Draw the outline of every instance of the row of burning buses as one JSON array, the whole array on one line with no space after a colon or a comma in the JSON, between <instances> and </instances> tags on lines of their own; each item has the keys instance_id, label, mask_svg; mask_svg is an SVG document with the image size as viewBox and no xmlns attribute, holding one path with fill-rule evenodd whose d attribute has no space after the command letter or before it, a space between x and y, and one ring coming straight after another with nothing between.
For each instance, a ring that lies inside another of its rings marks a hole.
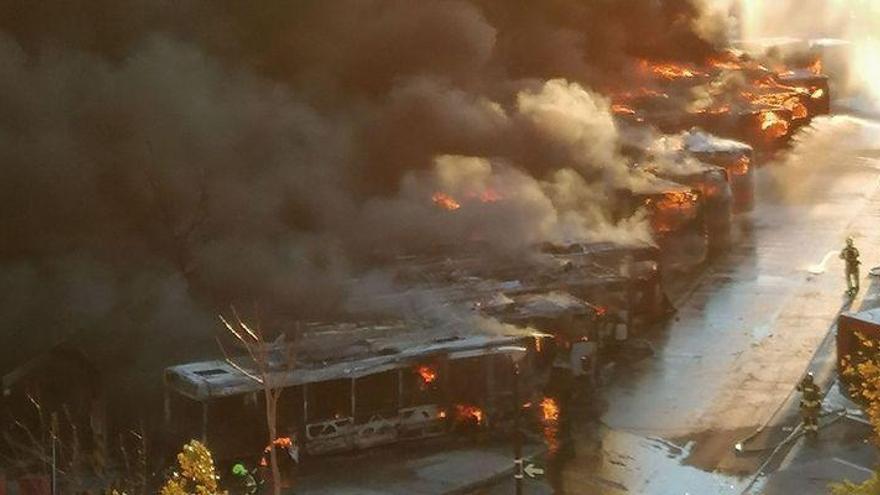
<instances>
[{"instance_id":1,"label":"row of burning buses","mask_svg":"<svg viewBox=\"0 0 880 495\"><path fill-rule=\"evenodd\" d=\"M727 248L733 216L753 209L755 154L779 148L792 129L829 110L829 86L816 65L779 73L734 53L709 62L705 68L645 63L643 69L655 77L655 87L614 96L614 108L621 130L647 126L669 132L667 136L628 150L644 179L619 192L620 218L646 210L657 245L629 246L602 243L544 246L526 260L484 256L479 248L392 260L397 286L409 287L406 291L371 295L371 306L383 300L391 307L412 306L412 317L404 321L373 323L315 323L297 327L294 360L278 359L271 371L273 384L284 389L278 407L279 441L297 445L301 456L327 454L452 433L508 429L518 408L543 433L557 431L562 399L550 376L590 382L610 349L625 341L635 327L662 319L671 310L662 289L661 275L683 255L692 262ZM201 436L221 459L259 458L265 445L265 412L261 385L242 372L253 365L243 358L230 363L224 360L190 363L169 368L165 371L167 428L172 446L194 435ZM714 88L710 81L730 79L735 74L740 88L735 92L718 90L687 111L674 113L666 106L673 93L684 93L698 83ZM439 192L432 199L439 208L456 209L455 200ZM519 383L519 405L514 399L514 379Z\"/></svg>"},{"instance_id":2,"label":"row of burning buses","mask_svg":"<svg viewBox=\"0 0 880 495\"><path fill-rule=\"evenodd\" d=\"M551 390L551 375L588 382L595 374L606 348L620 345L633 325L656 319L669 310L661 289L658 250L655 246L624 247L608 243L544 246L528 259L496 257L487 258L479 248L452 256L437 254L396 259L395 283L410 289L369 294L370 306L382 315L384 306L399 308L412 304L413 316L405 321L311 323L297 327L293 359L287 359L287 344L278 348L278 359L272 371L272 384L284 389L278 407L279 434L299 446L301 455L321 455L452 433L504 431L511 426L515 410L513 379L519 383L521 411L539 431L555 431L563 398ZM261 385L240 370L254 371L253 363L246 358L189 363L165 369L168 445L173 445L193 436L201 436L220 459L239 459L262 452L265 436L265 412Z\"/></svg>"}]
</instances>

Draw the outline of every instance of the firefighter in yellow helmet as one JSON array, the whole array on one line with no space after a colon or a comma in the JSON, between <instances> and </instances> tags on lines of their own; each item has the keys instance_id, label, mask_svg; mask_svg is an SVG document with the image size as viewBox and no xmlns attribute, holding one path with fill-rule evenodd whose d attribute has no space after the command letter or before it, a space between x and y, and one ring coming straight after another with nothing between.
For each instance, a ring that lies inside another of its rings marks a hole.
<instances>
[{"instance_id":1,"label":"firefighter in yellow helmet","mask_svg":"<svg viewBox=\"0 0 880 495\"><path fill-rule=\"evenodd\" d=\"M853 296L859 291L859 267L860 263L858 250L854 245L853 237L846 238L846 245L840 253L839 258L845 261L845 273L847 284L847 294Z\"/></svg>"},{"instance_id":2,"label":"firefighter in yellow helmet","mask_svg":"<svg viewBox=\"0 0 880 495\"><path fill-rule=\"evenodd\" d=\"M813 374L808 372L799 384L797 389L802 393L800 404L803 429L808 436L814 438L818 435L818 421L821 408L822 395L819 386L815 384Z\"/></svg>"}]
</instances>

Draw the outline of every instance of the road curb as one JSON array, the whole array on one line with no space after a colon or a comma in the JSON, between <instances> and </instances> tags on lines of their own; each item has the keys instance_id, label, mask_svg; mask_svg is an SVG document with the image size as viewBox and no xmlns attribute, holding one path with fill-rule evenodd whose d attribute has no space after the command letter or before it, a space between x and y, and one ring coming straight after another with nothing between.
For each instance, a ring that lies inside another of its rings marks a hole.
<instances>
[{"instance_id":1,"label":"road curb","mask_svg":"<svg viewBox=\"0 0 880 495\"><path fill-rule=\"evenodd\" d=\"M512 478L515 470L512 453L509 467L500 471L495 472L490 476L444 492L440 495L466 495L478 489L491 486L499 482L508 477ZM547 449L544 445L532 454L523 457L523 460L527 462L533 461L547 453Z\"/></svg>"}]
</instances>

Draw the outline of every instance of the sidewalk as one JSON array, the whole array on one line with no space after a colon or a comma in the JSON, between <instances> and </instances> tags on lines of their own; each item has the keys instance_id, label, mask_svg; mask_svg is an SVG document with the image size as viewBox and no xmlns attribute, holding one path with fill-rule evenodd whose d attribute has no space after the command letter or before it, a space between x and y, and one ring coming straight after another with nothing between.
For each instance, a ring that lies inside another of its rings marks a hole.
<instances>
[{"instance_id":1,"label":"sidewalk","mask_svg":"<svg viewBox=\"0 0 880 495\"><path fill-rule=\"evenodd\" d=\"M297 481L295 489L285 492L289 495L448 495L466 493L513 475L513 455L510 443L503 441L488 441L484 443L475 443L453 438L445 438L419 444L402 445L368 451L355 455L332 457L320 460L313 472L301 476ZM524 458L540 455L544 450L543 445L526 444L523 450Z\"/></svg>"}]
</instances>

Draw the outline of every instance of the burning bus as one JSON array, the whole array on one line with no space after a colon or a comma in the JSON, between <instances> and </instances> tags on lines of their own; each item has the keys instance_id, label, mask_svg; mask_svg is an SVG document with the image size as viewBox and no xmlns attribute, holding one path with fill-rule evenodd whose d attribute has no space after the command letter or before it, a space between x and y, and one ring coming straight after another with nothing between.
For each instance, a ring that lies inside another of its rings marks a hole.
<instances>
[{"instance_id":1,"label":"burning bus","mask_svg":"<svg viewBox=\"0 0 880 495\"><path fill-rule=\"evenodd\" d=\"M803 98L804 103L810 116L825 115L830 114L830 106L831 102L829 80L828 76L821 74L821 64L816 68L802 68L789 71L783 73L778 76L779 82L786 86L798 89Z\"/></svg>"},{"instance_id":2,"label":"burning bus","mask_svg":"<svg viewBox=\"0 0 880 495\"><path fill-rule=\"evenodd\" d=\"M552 339L536 338L536 356L545 369L548 365L565 369L574 377L587 376L594 377L599 354L603 348L617 339L621 335L617 330L619 319L610 318L606 307L591 304L567 292L552 290L505 295L501 301L482 305L482 310L501 321L523 327L534 328L553 336Z\"/></svg>"},{"instance_id":3,"label":"burning bus","mask_svg":"<svg viewBox=\"0 0 880 495\"><path fill-rule=\"evenodd\" d=\"M706 258L708 247L704 218L704 205L702 195L699 190L645 173L644 179L635 183L630 189L618 191L621 218L629 217L642 209L647 213L654 237L660 248L664 262L669 267L682 267L702 263Z\"/></svg>"},{"instance_id":4,"label":"burning bus","mask_svg":"<svg viewBox=\"0 0 880 495\"><path fill-rule=\"evenodd\" d=\"M682 135L683 148L700 161L724 168L727 173L732 194L732 207L734 214L753 210L755 189L754 154L752 147L742 142L721 138L702 131L698 129L693 129Z\"/></svg>"},{"instance_id":5,"label":"burning bus","mask_svg":"<svg viewBox=\"0 0 880 495\"><path fill-rule=\"evenodd\" d=\"M535 274L542 287L563 290L604 310L603 323L612 323L623 327L615 327L615 339L624 339L631 333L638 322L650 323L660 320L669 314L671 306L663 290L660 251L656 246L650 245L625 246L609 242L573 243L563 245L545 245L542 251L552 259L547 270Z\"/></svg>"},{"instance_id":6,"label":"burning bus","mask_svg":"<svg viewBox=\"0 0 880 495\"><path fill-rule=\"evenodd\" d=\"M732 209L732 192L727 172L723 168L695 162L692 167L659 167L656 172L659 177L688 186L699 192L703 202L703 216L706 232L708 249L710 253L718 253L727 249L731 241Z\"/></svg>"},{"instance_id":7,"label":"burning bus","mask_svg":"<svg viewBox=\"0 0 880 495\"><path fill-rule=\"evenodd\" d=\"M272 370L275 382L284 389L278 405L278 432L293 439L303 453L317 455L361 449L405 440L436 436L460 429L490 427L510 416L514 407L511 394L514 358L522 358L519 365L525 390L534 383L531 377L535 332L507 325L503 334L464 328L433 328L394 322L386 324L308 324L296 341L295 362ZM220 459L246 458L262 452L266 428L262 385L241 370L254 374L253 364L243 358L233 359L234 365L222 360L183 364L165 369L167 432L173 445L194 436L200 436Z\"/></svg>"}]
</instances>

